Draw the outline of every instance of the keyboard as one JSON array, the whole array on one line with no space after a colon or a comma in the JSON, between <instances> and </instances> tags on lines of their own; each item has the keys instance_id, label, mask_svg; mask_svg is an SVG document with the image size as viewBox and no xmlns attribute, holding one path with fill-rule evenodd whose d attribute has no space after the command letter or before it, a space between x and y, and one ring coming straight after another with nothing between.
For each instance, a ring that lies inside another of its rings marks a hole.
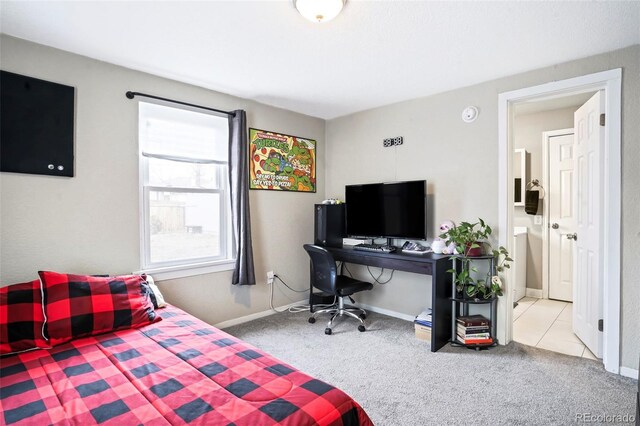
<instances>
[{"instance_id":1,"label":"keyboard","mask_svg":"<svg viewBox=\"0 0 640 426\"><path fill-rule=\"evenodd\" d=\"M358 250L375 252L386 253L390 253L396 251L396 247L386 245L374 244L368 244L362 243L354 246L353 249Z\"/></svg>"}]
</instances>

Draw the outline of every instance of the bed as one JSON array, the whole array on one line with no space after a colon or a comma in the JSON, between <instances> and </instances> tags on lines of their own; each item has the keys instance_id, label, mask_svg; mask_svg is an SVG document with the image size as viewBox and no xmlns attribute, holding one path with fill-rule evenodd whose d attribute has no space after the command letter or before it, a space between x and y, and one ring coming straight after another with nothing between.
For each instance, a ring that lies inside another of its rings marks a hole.
<instances>
[{"instance_id":1,"label":"bed","mask_svg":"<svg viewBox=\"0 0 640 426\"><path fill-rule=\"evenodd\" d=\"M49 349L38 349L0 357L0 423L9 425L34 424L87 425L91 424L154 425L206 424L211 425L372 425L371 421L361 407L341 390L309 376L242 341L201 321L176 307L170 305L155 311L162 320L133 329L124 329L72 340Z\"/></svg>"}]
</instances>

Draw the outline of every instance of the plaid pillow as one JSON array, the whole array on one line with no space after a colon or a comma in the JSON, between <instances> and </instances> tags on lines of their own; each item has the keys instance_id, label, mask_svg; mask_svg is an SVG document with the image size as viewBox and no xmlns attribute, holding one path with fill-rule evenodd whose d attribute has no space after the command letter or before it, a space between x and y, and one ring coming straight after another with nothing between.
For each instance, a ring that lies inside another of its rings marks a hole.
<instances>
[{"instance_id":1,"label":"plaid pillow","mask_svg":"<svg viewBox=\"0 0 640 426\"><path fill-rule=\"evenodd\" d=\"M150 289L150 297L152 302L155 309L163 308L167 306L164 298L158 287L155 283L154 279L149 275L143 273L139 276L149 285ZM92 277L110 277L110 275L106 274L93 274Z\"/></svg>"},{"instance_id":2,"label":"plaid pillow","mask_svg":"<svg viewBox=\"0 0 640 426\"><path fill-rule=\"evenodd\" d=\"M34 281L6 286L0 288L0 354L4 355L40 348L51 348L43 336L42 330L44 322L40 283L39 279Z\"/></svg>"},{"instance_id":3,"label":"plaid pillow","mask_svg":"<svg viewBox=\"0 0 640 426\"><path fill-rule=\"evenodd\" d=\"M135 328L161 320L160 316L156 314L150 296L150 288L141 276L137 275L106 277L66 274L44 271L40 271L39 274L43 283L45 312L47 317L45 332L50 344L54 346L76 338L99 334L121 329Z\"/></svg>"}]
</instances>

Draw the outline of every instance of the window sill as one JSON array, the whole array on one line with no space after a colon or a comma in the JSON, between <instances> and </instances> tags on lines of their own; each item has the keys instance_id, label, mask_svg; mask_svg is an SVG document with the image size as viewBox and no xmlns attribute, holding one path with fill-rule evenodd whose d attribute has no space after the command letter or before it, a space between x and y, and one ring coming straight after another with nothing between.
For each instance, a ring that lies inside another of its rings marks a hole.
<instances>
[{"instance_id":1,"label":"window sill","mask_svg":"<svg viewBox=\"0 0 640 426\"><path fill-rule=\"evenodd\" d=\"M235 266L235 260L231 259L232 260L227 260L197 264L152 268L142 270L136 273L145 273L152 276L155 281L162 281L188 277L224 271L233 270Z\"/></svg>"}]
</instances>

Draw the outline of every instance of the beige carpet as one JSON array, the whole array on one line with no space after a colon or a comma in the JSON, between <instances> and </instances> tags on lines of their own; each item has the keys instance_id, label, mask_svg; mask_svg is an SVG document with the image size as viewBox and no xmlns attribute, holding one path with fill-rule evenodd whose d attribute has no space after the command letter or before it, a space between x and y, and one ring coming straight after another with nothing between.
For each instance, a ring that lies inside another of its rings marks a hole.
<instances>
[{"instance_id":1,"label":"beige carpet","mask_svg":"<svg viewBox=\"0 0 640 426\"><path fill-rule=\"evenodd\" d=\"M577 415L589 413L594 416L634 415L637 381L606 372L600 362L567 356L514 343L480 352L447 346L436 353L430 353L428 344L415 339L412 323L373 313L368 318L368 330L363 333L357 332L357 322L343 319L334 329L334 335L324 335L325 321L309 324L306 313L281 313L226 329L230 333L260 348L299 369L342 389L362 405L376 425L514 425L575 424Z\"/></svg>"}]
</instances>

